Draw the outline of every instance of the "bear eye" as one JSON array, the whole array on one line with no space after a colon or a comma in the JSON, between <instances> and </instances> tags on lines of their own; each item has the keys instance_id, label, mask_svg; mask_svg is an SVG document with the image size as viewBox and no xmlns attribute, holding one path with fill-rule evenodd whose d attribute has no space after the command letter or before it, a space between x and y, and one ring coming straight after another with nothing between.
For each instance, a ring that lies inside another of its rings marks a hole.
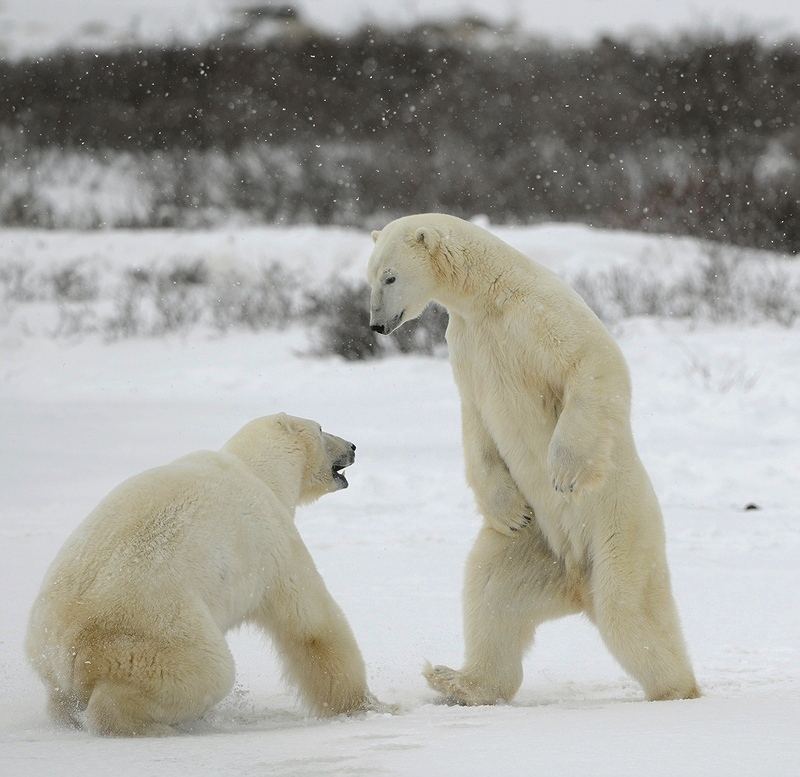
<instances>
[{"instance_id":1,"label":"bear eye","mask_svg":"<svg viewBox=\"0 0 800 777\"><path fill-rule=\"evenodd\" d=\"M388 285L392 284L396 281L396 277L392 276L388 276L384 281L386 285Z\"/></svg>"}]
</instances>

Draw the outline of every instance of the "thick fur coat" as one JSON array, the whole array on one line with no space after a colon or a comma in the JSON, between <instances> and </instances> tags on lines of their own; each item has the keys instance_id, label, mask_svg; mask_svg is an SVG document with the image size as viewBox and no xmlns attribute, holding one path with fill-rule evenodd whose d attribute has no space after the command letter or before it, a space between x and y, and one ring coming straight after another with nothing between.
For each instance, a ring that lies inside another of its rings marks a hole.
<instances>
[{"instance_id":1,"label":"thick fur coat","mask_svg":"<svg viewBox=\"0 0 800 777\"><path fill-rule=\"evenodd\" d=\"M106 735L175 734L174 726L200 716L229 693L234 683L234 663L224 632L249 620L271 635L288 677L313 712L322 716L349 713L376 706L367 688L364 661L344 615L330 595L294 524L295 507L347 486L342 469L354 462L355 445L322 431L317 423L280 414L250 421L218 451L199 451L131 478L113 490L72 534L50 568L31 613L26 643L27 655L48 689L52 717Z\"/></svg>"},{"instance_id":2,"label":"thick fur coat","mask_svg":"<svg viewBox=\"0 0 800 777\"><path fill-rule=\"evenodd\" d=\"M400 218L373 235L375 246L368 265L372 329L385 334L420 314L431 299L443 304L450 314L446 341L462 407L462 432L467 478L485 522L468 560L463 599L467 661L459 672L442 665L425 669L429 684L452 702L483 705L513 698L522 681L522 656L533 640L538 623L582 611L596 624L608 648L628 672L640 682L648 699L692 698L699 695L672 596L660 506L635 446L630 423L631 389L629 373L619 346L577 293L555 275L478 226L444 214L426 214Z\"/></svg>"}]
</instances>

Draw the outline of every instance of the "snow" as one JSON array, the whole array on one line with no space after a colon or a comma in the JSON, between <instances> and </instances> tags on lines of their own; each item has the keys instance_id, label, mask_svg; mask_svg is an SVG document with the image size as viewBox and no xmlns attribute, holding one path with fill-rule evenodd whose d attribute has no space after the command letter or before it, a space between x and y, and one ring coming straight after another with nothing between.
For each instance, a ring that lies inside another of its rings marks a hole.
<instances>
[{"instance_id":1,"label":"snow","mask_svg":"<svg viewBox=\"0 0 800 777\"><path fill-rule=\"evenodd\" d=\"M725 324L642 318L623 320L612 327L630 363L634 386L633 422L638 445L662 501L675 591L703 699L649 704L605 649L592 625L578 616L543 625L525 662L525 680L515 701L500 707L454 708L438 704L419 673L425 659L458 666L463 653L460 617L460 587L464 560L480 523L463 476L457 395L446 358L402 357L362 363L308 357L308 333L302 328L220 337L198 330L186 336L105 343L97 336L66 342L37 333L32 307L25 335L18 316L0 316L0 587L0 761L3 773L17 777L51 775L277 775L608 775L797 775L800 769L800 532L796 503L800 487L800 349L799 331L772 324ZM229 635L237 666L237 688L220 706L170 740L105 740L54 726L46 716L44 691L22 655L26 617L47 567L65 538L107 491L128 476L197 448L215 448L251 417L282 410L314 419L358 444L358 459L349 472L350 488L298 511L298 525L330 589L347 614L366 660L371 688L383 701L400 704L400 712L326 721L308 717L283 682L269 643L248 628ZM208 233L76 233L0 232L0 262L15 258L42 265L68 263L78 256L107 267L205 250L239 262L270 255L308 271L309 282L323 283L341 265L347 277L360 278L369 252L370 236L357 231L305 228ZM563 225L496 231L567 276L589 266L654 262L691 257L691 243Z\"/></svg>"},{"instance_id":2,"label":"snow","mask_svg":"<svg viewBox=\"0 0 800 777\"><path fill-rule=\"evenodd\" d=\"M535 3L530 0L389 0L379 3L369 0L293 0L276 3L240 0L32 0L3 0L0 4L0 56L38 55L65 46L93 49L100 47L174 41L197 42L219 34L229 25L240 7L291 5L298 10L301 21L329 34L347 34L367 24L407 27L419 22L447 22L473 15L502 28L515 25L525 34L545 36L561 41L589 41L605 34L621 37L633 34L670 35L686 31L757 35L768 41L800 36L800 5L784 0L763 0L757 5L748 0L565 0L559 3Z\"/></svg>"}]
</instances>

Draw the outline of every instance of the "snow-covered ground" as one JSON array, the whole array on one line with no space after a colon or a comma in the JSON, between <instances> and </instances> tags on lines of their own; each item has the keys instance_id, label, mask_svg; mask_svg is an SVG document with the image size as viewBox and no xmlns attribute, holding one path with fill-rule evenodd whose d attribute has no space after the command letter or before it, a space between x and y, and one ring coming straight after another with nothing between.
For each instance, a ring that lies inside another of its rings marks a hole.
<instances>
[{"instance_id":1,"label":"snow-covered ground","mask_svg":"<svg viewBox=\"0 0 800 777\"><path fill-rule=\"evenodd\" d=\"M366 24L406 27L417 22L451 22L466 16L478 17L500 27L515 26L521 33L545 36L562 41L588 41L604 34L627 36L633 34L673 35L678 32L721 31L730 34L754 33L769 40L800 36L800 6L788 0L763 0L755 5L749 0L585 0L564 0L558 3L542 3L531 0L417 0L294 0L275 2L252 0L73 0L0 0L0 56L38 55L62 46L76 46L92 50L100 47L176 40L194 42L220 33L236 19L237 8L294 6L302 23L333 34L346 34Z\"/></svg>"},{"instance_id":2,"label":"snow-covered ground","mask_svg":"<svg viewBox=\"0 0 800 777\"><path fill-rule=\"evenodd\" d=\"M634 376L634 433L663 504L674 587L704 698L695 701L650 703L608 654L590 623L578 617L543 625L525 664L525 680L514 703L499 707L456 708L439 705L419 674L425 659L457 666L462 658L460 591L463 562L480 523L463 476L457 394L445 358L401 357L363 363L308 357L308 334L301 329L220 337L197 330L182 338L138 339L106 344L97 336L66 342L23 332L19 310L0 317L0 699L0 772L11 777L226 775L534 775L800 775L800 369L800 332L773 324L731 325L639 318L613 325ZM24 661L21 645L27 614L47 566L68 534L109 489L131 474L200 447L217 447L245 421L278 410L313 418L359 445L348 488L298 512L298 525L329 587L349 617L367 662L371 688L382 700L400 704L400 714L327 721L308 718L283 683L269 644L247 628L230 636L238 672L236 691L216 709L172 740L104 740L54 726L45 715L44 691ZM197 236L190 233L48 233L0 231L0 261L69 262L77 256L109 266L217 247L225 262L279 256L293 269L303 264L318 283L340 267L353 279L362 273L371 245L366 233L299 228ZM563 225L497 232L566 275L599 264L676 263L689 256L691 243Z\"/></svg>"}]
</instances>

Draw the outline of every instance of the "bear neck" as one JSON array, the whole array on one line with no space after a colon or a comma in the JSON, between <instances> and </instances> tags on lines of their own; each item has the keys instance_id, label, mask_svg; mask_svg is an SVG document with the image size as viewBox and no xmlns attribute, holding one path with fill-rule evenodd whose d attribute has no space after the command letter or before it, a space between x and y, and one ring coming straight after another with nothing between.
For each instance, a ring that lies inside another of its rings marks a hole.
<instances>
[{"instance_id":1,"label":"bear neck","mask_svg":"<svg viewBox=\"0 0 800 777\"><path fill-rule=\"evenodd\" d=\"M506 262L502 263L493 259L491 251L483 247L468 247L449 241L439 247L434 266L434 286L432 298L445 307L451 313L466 319L493 317L502 313L505 307L518 295L523 283L515 266Z\"/></svg>"},{"instance_id":2,"label":"bear neck","mask_svg":"<svg viewBox=\"0 0 800 777\"><path fill-rule=\"evenodd\" d=\"M294 512L295 507L299 504L306 467L305 462L301 461L298 456L281 449L272 450L267 447L261 447L256 453L248 449L249 446L241 445L235 438L227 442L222 450L236 457L260 480L272 491L279 501Z\"/></svg>"}]
</instances>

